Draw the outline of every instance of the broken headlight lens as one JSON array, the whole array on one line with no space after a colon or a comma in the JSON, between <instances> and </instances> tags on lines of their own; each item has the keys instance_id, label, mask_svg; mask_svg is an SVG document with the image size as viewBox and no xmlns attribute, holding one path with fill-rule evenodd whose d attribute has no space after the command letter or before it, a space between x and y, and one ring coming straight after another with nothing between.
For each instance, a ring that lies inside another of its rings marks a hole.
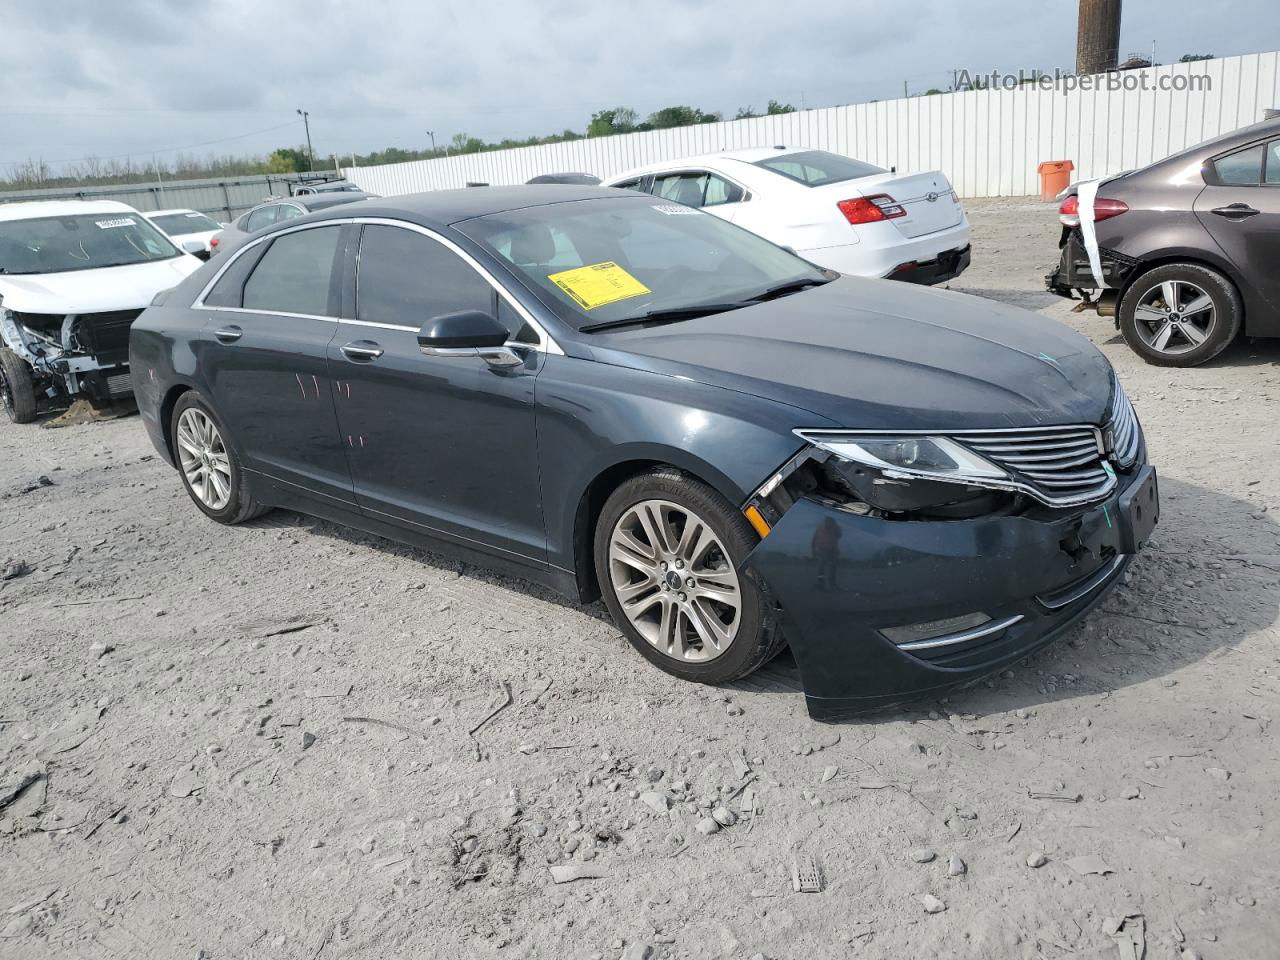
<instances>
[{"instance_id":1,"label":"broken headlight lens","mask_svg":"<svg viewBox=\"0 0 1280 960\"><path fill-rule=\"evenodd\" d=\"M931 516L976 516L997 509L1009 496L1000 490L1009 479L1007 472L950 438L940 436L827 434L805 431L800 434L818 449L830 455L819 472L828 478L828 486L886 513Z\"/></svg>"},{"instance_id":2,"label":"broken headlight lens","mask_svg":"<svg viewBox=\"0 0 1280 960\"><path fill-rule=\"evenodd\" d=\"M843 460L864 465L883 471L957 482L1009 479L1006 471L953 440L940 436L821 435L804 433L804 437L816 446Z\"/></svg>"}]
</instances>

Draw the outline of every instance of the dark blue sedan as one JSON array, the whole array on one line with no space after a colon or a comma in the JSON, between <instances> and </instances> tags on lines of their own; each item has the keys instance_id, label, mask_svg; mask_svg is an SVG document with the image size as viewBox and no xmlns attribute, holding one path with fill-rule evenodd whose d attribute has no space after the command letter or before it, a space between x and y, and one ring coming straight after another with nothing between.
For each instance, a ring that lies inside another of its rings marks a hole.
<instances>
[{"instance_id":1,"label":"dark blue sedan","mask_svg":"<svg viewBox=\"0 0 1280 960\"><path fill-rule=\"evenodd\" d=\"M1001 669L1041 645L1103 598L1150 532L1159 514L1155 480L1135 413L1105 358L1084 337L1037 315L966 296L828 272L713 215L636 192L561 185L478 189L359 201L299 218L247 238L158 299L132 327L131 356L137 399L153 443L177 469L196 507L215 522L241 523L273 507L293 509L502 569L586 602L601 596L632 645L658 667L688 680L719 684L751 673L789 643L801 671L812 715L828 719L938 691Z\"/></svg>"}]
</instances>

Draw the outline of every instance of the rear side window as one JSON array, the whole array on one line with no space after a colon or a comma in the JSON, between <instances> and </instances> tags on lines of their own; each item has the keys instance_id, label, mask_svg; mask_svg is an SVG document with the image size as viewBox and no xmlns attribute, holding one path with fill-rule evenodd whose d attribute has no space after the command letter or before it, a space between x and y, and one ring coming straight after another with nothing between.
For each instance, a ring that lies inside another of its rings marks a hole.
<instances>
[{"instance_id":1,"label":"rear side window","mask_svg":"<svg viewBox=\"0 0 1280 960\"><path fill-rule=\"evenodd\" d=\"M887 172L883 169L851 158L822 151L803 151L791 153L785 153L757 161L755 165L811 187L821 186Z\"/></svg>"},{"instance_id":2,"label":"rear side window","mask_svg":"<svg viewBox=\"0 0 1280 960\"><path fill-rule=\"evenodd\" d=\"M341 228L337 225L303 230L276 237L244 285L243 306L247 309L321 316L335 316L337 311L330 309L331 281Z\"/></svg>"},{"instance_id":3,"label":"rear side window","mask_svg":"<svg viewBox=\"0 0 1280 960\"><path fill-rule=\"evenodd\" d=\"M1280 185L1280 140L1274 140L1266 145L1264 175L1264 182L1270 185Z\"/></svg>"},{"instance_id":4,"label":"rear side window","mask_svg":"<svg viewBox=\"0 0 1280 960\"><path fill-rule=\"evenodd\" d=\"M247 215L243 228L248 232L259 230L276 222L279 210L279 205L271 205L256 210Z\"/></svg>"},{"instance_id":5,"label":"rear side window","mask_svg":"<svg viewBox=\"0 0 1280 960\"><path fill-rule=\"evenodd\" d=\"M496 294L492 286L471 266L442 244L419 233L398 227L366 225L362 235L357 283L357 319L415 327L438 315L465 310L494 311Z\"/></svg>"},{"instance_id":6,"label":"rear side window","mask_svg":"<svg viewBox=\"0 0 1280 960\"><path fill-rule=\"evenodd\" d=\"M1263 180L1264 145L1259 144L1220 158L1213 162L1218 181L1223 185L1260 185Z\"/></svg>"},{"instance_id":7,"label":"rear side window","mask_svg":"<svg viewBox=\"0 0 1280 960\"><path fill-rule=\"evenodd\" d=\"M263 252L263 246L259 245L246 251L235 259L218 280L203 300L204 305L214 307L241 307L243 303L243 291L246 279L253 270Z\"/></svg>"},{"instance_id":8,"label":"rear side window","mask_svg":"<svg viewBox=\"0 0 1280 960\"><path fill-rule=\"evenodd\" d=\"M278 213L276 218L276 222L280 222L299 217L303 215L303 211L291 204L281 204L278 209Z\"/></svg>"}]
</instances>

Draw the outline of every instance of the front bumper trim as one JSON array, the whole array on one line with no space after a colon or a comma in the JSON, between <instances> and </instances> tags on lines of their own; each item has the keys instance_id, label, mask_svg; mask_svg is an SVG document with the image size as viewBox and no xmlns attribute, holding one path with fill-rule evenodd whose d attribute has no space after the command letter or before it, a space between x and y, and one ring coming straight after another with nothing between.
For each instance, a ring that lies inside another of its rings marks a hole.
<instances>
[{"instance_id":1,"label":"front bumper trim","mask_svg":"<svg viewBox=\"0 0 1280 960\"><path fill-rule=\"evenodd\" d=\"M1105 564L1097 571L1082 581L1048 595L1038 595L1036 601L1049 610L1057 610L1066 607L1087 595L1106 582L1123 564L1126 558L1126 554L1118 554L1110 564Z\"/></svg>"},{"instance_id":2,"label":"front bumper trim","mask_svg":"<svg viewBox=\"0 0 1280 960\"><path fill-rule=\"evenodd\" d=\"M1019 614L1001 620L985 623L978 627L944 636L925 640L896 644L897 648L904 651L931 650L965 643L1000 633L1024 619L1023 615Z\"/></svg>"}]
</instances>

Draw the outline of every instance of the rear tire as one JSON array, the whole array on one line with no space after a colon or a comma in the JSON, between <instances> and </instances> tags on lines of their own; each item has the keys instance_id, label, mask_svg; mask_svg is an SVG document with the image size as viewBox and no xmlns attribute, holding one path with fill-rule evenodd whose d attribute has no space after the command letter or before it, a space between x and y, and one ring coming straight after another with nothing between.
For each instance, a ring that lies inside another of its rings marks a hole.
<instances>
[{"instance_id":1,"label":"rear tire","mask_svg":"<svg viewBox=\"0 0 1280 960\"><path fill-rule=\"evenodd\" d=\"M765 595L753 579L737 571L759 539L746 520L724 497L706 484L674 468L659 468L624 481L606 500L597 522L594 539L595 569L603 598L617 626L644 657L666 672L683 679L710 684L723 683L749 675L775 655L784 643ZM664 541L654 550L653 539Z\"/></svg>"},{"instance_id":2,"label":"rear tire","mask_svg":"<svg viewBox=\"0 0 1280 960\"><path fill-rule=\"evenodd\" d=\"M1118 312L1120 330L1130 348L1149 364L1174 367L1192 367L1213 359L1235 340L1242 326L1243 309L1240 297L1234 286L1224 275L1213 269L1192 263L1172 263L1151 269L1132 280L1121 301Z\"/></svg>"},{"instance_id":3,"label":"rear tire","mask_svg":"<svg viewBox=\"0 0 1280 960\"><path fill-rule=\"evenodd\" d=\"M36 419L37 405L34 384L31 369L25 361L7 347L0 347L0 403L9 419L16 424L30 423Z\"/></svg>"},{"instance_id":4,"label":"rear tire","mask_svg":"<svg viewBox=\"0 0 1280 960\"><path fill-rule=\"evenodd\" d=\"M182 482L192 500L205 515L220 523L234 525L253 519L269 511L270 507L261 506L254 498L226 427L200 393L192 389L179 397L171 413L170 434L174 456Z\"/></svg>"}]
</instances>

